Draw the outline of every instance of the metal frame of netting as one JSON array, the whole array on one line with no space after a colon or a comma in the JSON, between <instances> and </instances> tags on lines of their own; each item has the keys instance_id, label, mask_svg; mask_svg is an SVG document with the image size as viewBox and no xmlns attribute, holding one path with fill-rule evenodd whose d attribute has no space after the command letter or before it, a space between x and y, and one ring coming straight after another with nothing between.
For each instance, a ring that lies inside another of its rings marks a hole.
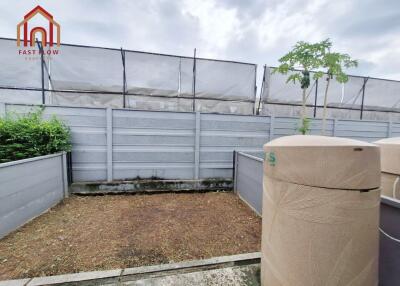
<instances>
[{"instance_id":1,"label":"metal frame of netting","mask_svg":"<svg viewBox=\"0 0 400 286\"><path fill-rule=\"evenodd\" d=\"M371 111L400 113L400 81L369 77L349 75L349 80L346 84L341 84L334 80L331 81L328 97L327 107L334 109L353 110L360 111L360 119L363 119L363 111ZM260 93L260 97L257 106L257 113L259 113L263 105L268 104L292 106L301 106L299 83L286 83L287 75L272 72L273 67L264 66L264 70ZM307 107L313 108L313 114L316 118L318 108L323 108L324 94L326 82L326 75L318 80L313 80L308 91L308 95L306 103ZM312 71L310 77L312 78Z\"/></svg>"},{"instance_id":2,"label":"metal frame of netting","mask_svg":"<svg viewBox=\"0 0 400 286\"><path fill-rule=\"evenodd\" d=\"M55 56L50 60L41 53L40 60L29 61L17 53L16 39L0 38L0 47L2 51L0 58L3 67L0 71L0 90L8 90L13 97L13 92L23 95L23 91L37 93L36 97L41 99L41 103L69 105L65 102L69 100L75 104L85 106L85 101L100 102L104 106L138 108L137 103L149 104L161 101L175 107L184 106L183 111L196 111L196 104L212 107L225 102L233 105L248 104L254 112L257 91L256 82L256 75L257 65L248 63L193 57L189 57L129 50L68 44L62 44L60 48L60 55ZM37 49L43 52L43 47L37 42ZM37 102L24 102L19 103L39 103ZM55 97L58 101L54 102Z\"/></svg>"}]
</instances>

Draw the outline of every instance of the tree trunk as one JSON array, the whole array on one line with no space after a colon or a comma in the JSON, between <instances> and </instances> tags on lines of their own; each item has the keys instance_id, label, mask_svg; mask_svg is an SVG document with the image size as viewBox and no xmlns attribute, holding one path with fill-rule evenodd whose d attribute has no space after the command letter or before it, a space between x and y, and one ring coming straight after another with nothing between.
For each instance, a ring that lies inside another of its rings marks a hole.
<instances>
[{"instance_id":1,"label":"tree trunk","mask_svg":"<svg viewBox=\"0 0 400 286\"><path fill-rule=\"evenodd\" d=\"M302 100L302 105L301 118L302 123L303 121L306 117L306 90L308 89L304 88L303 87Z\"/></svg>"},{"instance_id":2,"label":"tree trunk","mask_svg":"<svg viewBox=\"0 0 400 286\"><path fill-rule=\"evenodd\" d=\"M300 119L299 126L301 127L298 129L301 133L301 134L305 135L307 131L306 128L306 119L307 115L306 108L306 98L307 100L306 94L307 88L303 88L302 97L302 107Z\"/></svg>"},{"instance_id":3,"label":"tree trunk","mask_svg":"<svg viewBox=\"0 0 400 286\"><path fill-rule=\"evenodd\" d=\"M325 135L326 123L326 118L327 104L327 100L328 92L330 81L330 76L328 76L327 81L325 92L324 99L323 113L322 124L322 135Z\"/></svg>"}]
</instances>

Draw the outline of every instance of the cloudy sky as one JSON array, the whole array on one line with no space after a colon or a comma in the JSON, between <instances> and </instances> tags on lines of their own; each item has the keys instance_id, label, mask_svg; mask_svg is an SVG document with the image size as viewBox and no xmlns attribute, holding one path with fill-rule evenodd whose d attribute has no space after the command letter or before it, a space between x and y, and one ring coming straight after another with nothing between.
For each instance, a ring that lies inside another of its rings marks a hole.
<instances>
[{"instance_id":1,"label":"cloudy sky","mask_svg":"<svg viewBox=\"0 0 400 286\"><path fill-rule=\"evenodd\" d=\"M276 65L278 59L298 41L319 41L329 37L333 40L335 49L349 54L359 60L360 66L349 73L354 74L388 78L400 80L400 2L396 0L309 0L169 0L59 0L25 1L2 0L0 6L2 13L0 20L0 36L16 38L16 24L22 20L23 15L38 4L53 14L62 27L62 42L138 50L191 56L196 46L199 56L249 62L259 64Z\"/></svg>"}]
</instances>

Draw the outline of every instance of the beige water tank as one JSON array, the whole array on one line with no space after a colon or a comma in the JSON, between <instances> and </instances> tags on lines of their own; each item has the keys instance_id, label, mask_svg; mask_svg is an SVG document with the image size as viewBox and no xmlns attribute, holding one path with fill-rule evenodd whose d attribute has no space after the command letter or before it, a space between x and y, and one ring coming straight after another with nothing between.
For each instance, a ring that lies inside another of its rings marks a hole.
<instances>
[{"instance_id":1,"label":"beige water tank","mask_svg":"<svg viewBox=\"0 0 400 286\"><path fill-rule=\"evenodd\" d=\"M380 147L381 151L381 183L382 195L394 198L400 199L400 137L396 137L392 138L388 138L373 142Z\"/></svg>"},{"instance_id":2,"label":"beige water tank","mask_svg":"<svg viewBox=\"0 0 400 286\"><path fill-rule=\"evenodd\" d=\"M262 247L261 280L263 286L322 286L326 285L339 286L343 285L378 286L379 213L380 191L380 167L379 148L371 144L349 139L319 136L296 135L279 138L264 145L265 156L262 225Z\"/></svg>"}]
</instances>

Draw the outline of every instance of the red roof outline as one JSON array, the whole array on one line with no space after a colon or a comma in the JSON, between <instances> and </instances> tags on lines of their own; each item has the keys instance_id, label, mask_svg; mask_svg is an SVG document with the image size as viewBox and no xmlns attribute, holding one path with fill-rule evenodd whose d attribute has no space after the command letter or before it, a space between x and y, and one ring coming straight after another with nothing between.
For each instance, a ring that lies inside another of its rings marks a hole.
<instances>
[{"instance_id":1,"label":"red roof outline","mask_svg":"<svg viewBox=\"0 0 400 286\"><path fill-rule=\"evenodd\" d=\"M41 14L45 17L49 19L53 19L53 16L43 8L39 5L38 5L24 16L24 20L25 19L29 18L32 14L40 13Z\"/></svg>"}]
</instances>

